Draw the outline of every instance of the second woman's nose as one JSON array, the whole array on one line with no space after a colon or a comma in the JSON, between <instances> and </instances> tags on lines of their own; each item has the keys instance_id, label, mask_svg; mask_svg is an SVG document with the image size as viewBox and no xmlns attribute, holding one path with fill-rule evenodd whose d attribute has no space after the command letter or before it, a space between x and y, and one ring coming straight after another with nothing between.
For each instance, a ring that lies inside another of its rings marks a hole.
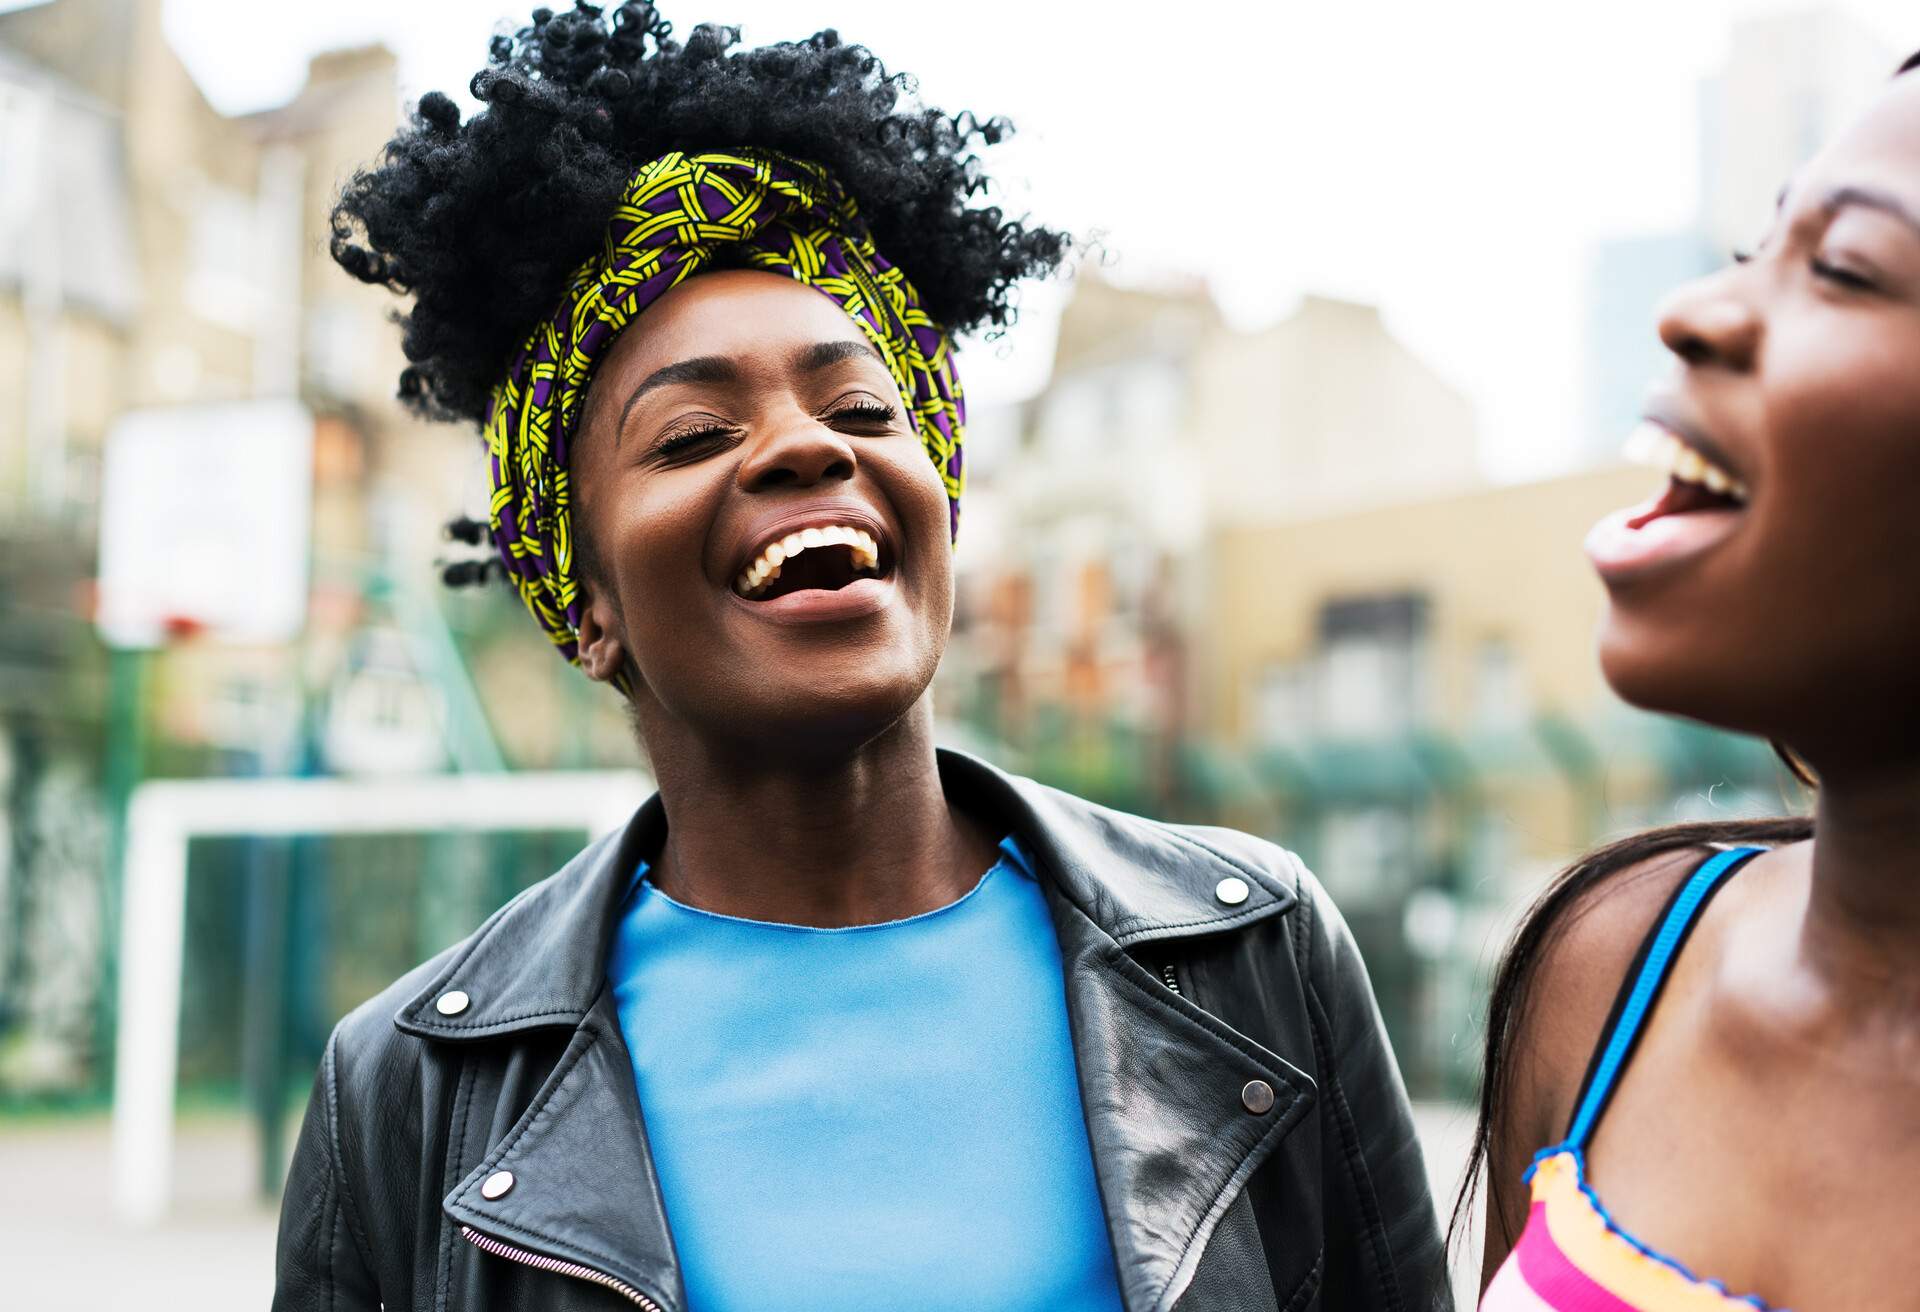
<instances>
[{"instance_id":1,"label":"second woman's nose","mask_svg":"<svg viewBox=\"0 0 1920 1312\"><path fill-rule=\"evenodd\" d=\"M1657 312L1658 331L1664 345L1689 366L1717 366L1738 371L1749 370L1757 360L1764 329L1763 317L1739 283L1742 270L1737 267L1694 280L1667 297Z\"/></svg>"}]
</instances>

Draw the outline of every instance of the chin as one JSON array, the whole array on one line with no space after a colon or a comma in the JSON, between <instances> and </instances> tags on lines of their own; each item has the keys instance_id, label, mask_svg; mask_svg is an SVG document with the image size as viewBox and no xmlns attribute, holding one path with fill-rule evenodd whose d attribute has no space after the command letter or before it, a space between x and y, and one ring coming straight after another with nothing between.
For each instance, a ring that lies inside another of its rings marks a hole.
<instances>
[{"instance_id":1,"label":"chin","mask_svg":"<svg viewBox=\"0 0 1920 1312\"><path fill-rule=\"evenodd\" d=\"M1617 697L1643 711L1689 719L1736 733L1770 736L1771 730L1756 722L1767 717L1754 711L1752 689L1746 683L1738 656L1719 651L1697 651L1675 642L1652 642L1623 630L1617 619L1611 617L1602 627L1599 639L1599 661L1603 676Z\"/></svg>"},{"instance_id":2,"label":"chin","mask_svg":"<svg viewBox=\"0 0 1920 1312\"><path fill-rule=\"evenodd\" d=\"M817 750L831 754L854 750L887 732L926 701L931 675L903 665L879 670L867 664L856 675L841 669L818 681L799 679L764 682L732 703L727 717L735 722L741 738L782 744L801 751Z\"/></svg>"}]
</instances>

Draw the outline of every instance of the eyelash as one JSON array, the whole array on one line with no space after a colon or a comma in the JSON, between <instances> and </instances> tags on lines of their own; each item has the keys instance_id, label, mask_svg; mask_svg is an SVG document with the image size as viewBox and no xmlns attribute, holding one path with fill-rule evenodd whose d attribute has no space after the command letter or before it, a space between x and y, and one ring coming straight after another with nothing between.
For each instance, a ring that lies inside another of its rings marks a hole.
<instances>
[{"instance_id":1,"label":"eyelash","mask_svg":"<svg viewBox=\"0 0 1920 1312\"><path fill-rule=\"evenodd\" d=\"M827 417L834 420L858 420L879 423L890 423L897 417L896 407L872 400L852 402L830 413Z\"/></svg>"},{"instance_id":2,"label":"eyelash","mask_svg":"<svg viewBox=\"0 0 1920 1312\"><path fill-rule=\"evenodd\" d=\"M682 451L706 439L726 434L734 430L718 423L703 426L681 430L663 437L656 444L654 450L656 455L669 456Z\"/></svg>"},{"instance_id":3,"label":"eyelash","mask_svg":"<svg viewBox=\"0 0 1920 1312\"><path fill-rule=\"evenodd\" d=\"M1816 274L1848 289L1863 291L1872 290L1874 285L1870 280L1850 271L1823 262L1815 258L1810 265Z\"/></svg>"},{"instance_id":4,"label":"eyelash","mask_svg":"<svg viewBox=\"0 0 1920 1312\"><path fill-rule=\"evenodd\" d=\"M1852 290L1869 291L1874 289L1874 284L1867 278L1813 257L1808 264L1815 275ZM1731 251L1732 262L1736 265L1747 265L1757 256L1755 251L1742 248Z\"/></svg>"},{"instance_id":5,"label":"eyelash","mask_svg":"<svg viewBox=\"0 0 1920 1312\"><path fill-rule=\"evenodd\" d=\"M718 423L679 431L663 437L654 448L656 455L669 456L685 450L704 440L732 432L730 427ZM897 415L896 407L875 401L857 401L830 412L826 418L843 422L853 420L883 424L893 422Z\"/></svg>"}]
</instances>

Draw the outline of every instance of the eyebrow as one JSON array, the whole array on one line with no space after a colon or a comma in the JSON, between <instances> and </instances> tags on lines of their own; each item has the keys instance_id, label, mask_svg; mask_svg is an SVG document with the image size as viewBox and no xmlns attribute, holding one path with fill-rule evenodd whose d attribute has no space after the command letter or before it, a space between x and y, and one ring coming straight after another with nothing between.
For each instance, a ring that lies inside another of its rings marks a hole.
<instances>
[{"instance_id":1,"label":"eyebrow","mask_svg":"<svg viewBox=\"0 0 1920 1312\"><path fill-rule=\"evenodd\" d=\"M667 386L693 384L719 385L738 382L741 374L732 360L722 356L702 356L668 364L648 375L625 400L615 431L615 443L617 447L632 408L648 392ZM870 342L863 337L859 339L842 339L817 343L799 352L794 363L801 372L815 373L847 360L865 358L885 364L884 360Z\"/></svg>"},{"instance_id":2,"label":"eyebrow","mask_svg":"<svg viewBox=\"0 0 1920 1312\"><path fill-rule=\"evenodd\" d=\"M816 372L850 359L870 359L885 365L885 361L869 341L863 336L858 339L843 339L818 343L800 353L796 362L799 369L805 372Z\"/></svg>"},{"instance_id":3,"label":"eyebrow","mask_svg":"<svg viewBox=\"0 0 1920 1312\"><path fill-rule=\"evenodd\" d=\"M1843 186L1828 193L1823 199L1821 209L1830 216L1845 208L1858 207L1875 210L1886 214L1907 226L1916 236L1920 236L1920 218L1901 200L1891 193L1872 188L1856 186Z\"/></svg>"},{"instance_id":4,"label":"eyebrow","mask_svg":"<svg viewBox=\"0 0 1920 1312\"><path fill-rule=\"evenodd\" d=\"M737 381L739 372L731 360L717 355L692 358L668 364L648 375L630 394L623 406L615 431L615 444L617 448L632 408L640 398L649 392L665 386L685 384L723 384Z\"/></svg>"}]
</instances>

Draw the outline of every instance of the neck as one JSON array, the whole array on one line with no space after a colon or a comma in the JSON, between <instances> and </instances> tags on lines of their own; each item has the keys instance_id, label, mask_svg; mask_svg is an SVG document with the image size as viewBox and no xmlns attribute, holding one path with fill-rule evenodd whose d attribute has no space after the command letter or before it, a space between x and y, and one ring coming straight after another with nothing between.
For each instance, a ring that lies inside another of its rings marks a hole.
<instances>
[{"instance_id":1,"label":"neck","mask_svg":"<svg viewBox=\"0 0 1920 1312\"><path fill-rule=\"evenodd\" d=\"M1861 990L1862 1000L1883 1007L1893 1001L1909 1009L1920 1005L1920 761L1903 761L1892 767L1883 762L1866 769L1822 768L1817 811L1811 882L1803 942L1809 961L1847 991Z\"/></svg>"},{"instance_id":2,"label":"neck","mask_svg":"<svg viewBox=\"0 0 1920 1312\"><path fill-rule=\"evenodd\" d=\"M687 905L749 919L825 927L879 923L917 915L951 903L970 889L992 862L995 840L952 809L941 787L933 744L930 702L924 701L878 737L840 753L778 757L759 745L752 748L677 740L652 754L667 820L667 837L649 878L664 892Z\"/></svg>"}]
</instances>

